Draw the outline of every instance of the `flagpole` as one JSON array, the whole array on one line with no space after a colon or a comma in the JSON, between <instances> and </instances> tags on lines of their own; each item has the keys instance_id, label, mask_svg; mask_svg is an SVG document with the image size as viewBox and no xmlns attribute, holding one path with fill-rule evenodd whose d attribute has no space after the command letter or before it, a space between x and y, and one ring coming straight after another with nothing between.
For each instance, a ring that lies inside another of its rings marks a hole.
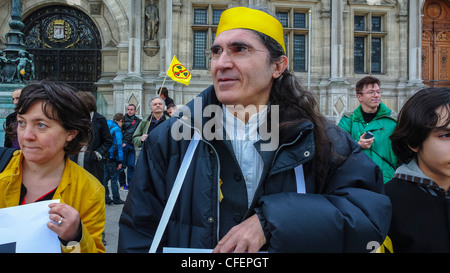
<instances>
[{"instance_id":1,"label":"flagpole","mask_svg":"<svg viewBox=\"0 0 450 273\"><path fill-rule=\"evenodd\" d=\"M158 95L160 95L160 93L162 89L162 88L164 85L168 75L168 73L171 67L171 63L169 66L169 67L166 72L165 77L162 84L159 89L158 91Z\"/></svg>"},{"instance_id":2,"label":"flagpole","mask_svg":"<svg viewBox=\"0 0 450 273\"><path fill-rule=\"evenodd\" d=\"M158 95L160 95L160 93L162 89L162 88L164 85L167 78L167 72L166 74L162 84L159 89L158 91Z\"/></svg>"}]
</instances>

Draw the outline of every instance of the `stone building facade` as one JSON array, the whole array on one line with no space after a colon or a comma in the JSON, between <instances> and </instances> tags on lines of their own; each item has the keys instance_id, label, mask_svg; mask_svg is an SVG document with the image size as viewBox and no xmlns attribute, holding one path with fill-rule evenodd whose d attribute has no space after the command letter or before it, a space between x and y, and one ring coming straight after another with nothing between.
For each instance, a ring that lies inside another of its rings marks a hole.
<instances>
[{"instance_id":1,"label":"stone building facade","mask_svg":"<svg viewBox=\"0 0 450 273\"><path fill-rule=\"evenodd\" d=\"M45 77L49 75L57 79L77 83L80 88L96 92L98 111L109 118L118 112L124 113L129 102L137 105L139 116L147 117L150 113L148 102L164 81L167 70L174 55L188 68L192 75L189 87L167 78L164 84L169 90L169 94L178 105L185 104L212 83L209 61L204 52L211 46L220 14L224 9L235 6L264 6L277 15L283 23L288 49L289 67L316 96L322 113L337 122L344 112L353 110L358 104L354 88L355 83L365 75L373 75L381 79L384 103L394 111L398 111L405 99L423 86L422 71L423 62L430 63L424 58L422 47L423 17L440 22L450 6L450 0L224 0L22 0L23 21L26 25L24 33L36 59L36 74ZM9 30L8 23L11 4L11 0L0 0L0 50L6 46L4 36ZM439 84L446 85L445 78L450 70L449 62L438 61L434 67L444 75ZM445 39L450 39L450 27L444 24L441 34ZM442 59L449 57L450 53L443 52ZM429 10L432 17L425 15Z\"/></svg>"}]
</instances>

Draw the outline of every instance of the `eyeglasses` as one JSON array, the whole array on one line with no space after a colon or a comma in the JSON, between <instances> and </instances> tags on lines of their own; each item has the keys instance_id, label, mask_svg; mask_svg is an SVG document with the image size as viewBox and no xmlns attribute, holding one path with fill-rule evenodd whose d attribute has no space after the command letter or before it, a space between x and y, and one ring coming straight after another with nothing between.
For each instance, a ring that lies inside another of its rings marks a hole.
<instances>
[{"instance_id":1,"label":"eyeglasses","mask_svg":"<svg viewBox=\"0 0 450 273\"><path fill-rule=\"evenodd\" d=\"M248 56L249 55L249 51L265 51L263 50L257 50L245 45L230 45L226 50L227 54L230 58L237 59L244 58ZM222 54L224 50L222 47L217 46L213 46L208 53L208 57L213 60L218 60Z\"/></svg>"},{"instance_id":2,"label":"eyeglasses","mask_svg":"<svg viewBox=\"0 0 450 273\"><path fill-rule=\"evenodd\" d=\"M357 94L364 94L362 95L366 94L370 96L374 96L375 94L380 95L384 92L381 91L371 91L364 93L360 92Z\"/></svg>"}]
</instances>

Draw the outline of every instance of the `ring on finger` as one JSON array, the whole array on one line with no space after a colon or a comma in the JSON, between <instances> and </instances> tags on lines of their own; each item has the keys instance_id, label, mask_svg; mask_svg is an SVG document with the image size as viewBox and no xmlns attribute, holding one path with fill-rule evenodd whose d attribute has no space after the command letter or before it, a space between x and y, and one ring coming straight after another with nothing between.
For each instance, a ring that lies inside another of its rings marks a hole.
<instances>
[{"instance_id":1,"label":"ring on finger","mask_svg":"<svg viewBox=\"0 0 450 273\"><path fill-rule=\"evenodd\" d=\"M61 216L61 219L56 223L59 225L61 225L64 218Z\"/></svg>"}]
</instances>

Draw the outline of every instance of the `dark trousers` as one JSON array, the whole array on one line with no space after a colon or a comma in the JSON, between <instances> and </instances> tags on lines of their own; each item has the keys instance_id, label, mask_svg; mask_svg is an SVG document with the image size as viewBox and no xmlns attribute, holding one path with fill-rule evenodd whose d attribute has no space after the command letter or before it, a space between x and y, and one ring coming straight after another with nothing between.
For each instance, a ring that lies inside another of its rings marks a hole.
<instances>
[{"instance_id":1,"label":"dark trousers","mask_svg":"<svg viewBox=\"0 0 450 273\"><path fill-rule=\"evenodd\" d=\"M129 187L133 176L135 164L136 157L135 148L132 144L126 143L126 144L123 148L123 163L122 168L119 172L119 181L121 187L122 185L127 184ZM125 174L125 167L127 171L126 176ZM126 183L125 181L125 176L126 178Z\"/></svg>"},{"instance_id":2,"label":"dark trousers","mask_svg":"<svg viewBox=\"0 0 450 273\"><path fill-rule=\"evenodd\" d=\"M116 161L112 161L108 160L105 164L104 175L103 184L105 188L105 202L109 202L111 199L109 195L108 182L110 179L111 181L111 189L113 197L113 200L116 201L120 200L119 188L118 181L118 176L119 170L118 172L117 167L118 165Z\"/></svg>"}]
</instances>

